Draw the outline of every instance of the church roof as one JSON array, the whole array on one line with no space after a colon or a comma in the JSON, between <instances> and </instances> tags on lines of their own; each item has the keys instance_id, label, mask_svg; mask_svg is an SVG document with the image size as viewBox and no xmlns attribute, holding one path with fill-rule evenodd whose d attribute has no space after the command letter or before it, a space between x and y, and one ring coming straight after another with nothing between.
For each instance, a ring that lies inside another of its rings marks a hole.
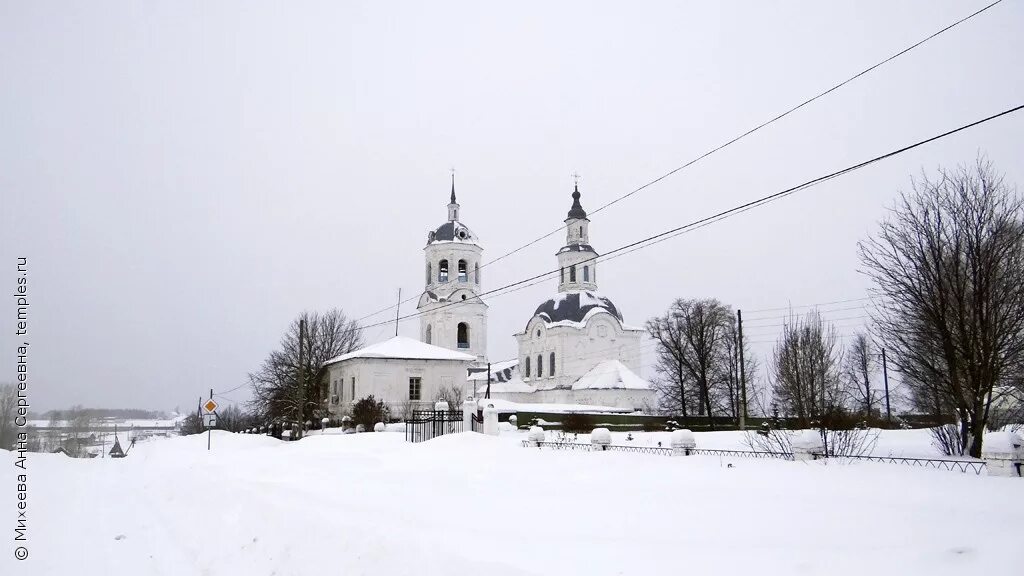
<instances>
[{"instance_id":1,"label":"church roof","mask_svg":"<svg viewBox=\"0 0 1024 576\"><path fill-rule=\"evenodd\" d=\"M610 313L621 323L623 319L616 306L606 297L592 291L561 293L539 305L534 314L543 318L548 325L564 322L583 323L592 315L602 311Z\"/></svg>"},{"instance_id":2,"label":"church roof","mask_svg":"<svg viewBox=\"0 0 1024 576\"><path fill-rule=\"evenodd\" d=\"M650 383L632 371L618 360L611 359L600 362L571 385L573 390L610 389L624 389L647 390L651 389Z\"/></svg>"},{"instance_id":3,"label":"church roof","mask_svg":"<svg viewBox=\"0 0 1024 576\"><path fill-rule=\"evenodd\" d=\"M475 361L476 357L471 355L424 343L414 339L402 336L396 336L390 339L337 357L326 362L324 366L355 358L392 359L431 360L444 360Z\"/></svg>"},{"instance_id":4,"label":"church roof","mask_svg":"<svg viewBox=\"0 0 1024 576\"><path fill-rule=\"evenodd\" d=\"M587 215L585 211L582 207L579 200L581 195L578 190L578 186L576 186L572 195L573 200L573 204L567 215L567 219L586 219Z\"/></svg>"},{"instance_id":5,"label":"church roof","mask_svg":"<svg viewBox=\"0 0 1024 576\"><path fill-rule=\"evenodd\" d=\"M580 243L575 243L573 244L569 244L560 248L556 255L561 253L573 251L584 252L589 252L597 255L596 251L593 247L588 244Z\"/></svg>"},{"instance_id":6,"label":"church roof","mask_svg":"<svg viewBox=\"0 0 1024 576\"><path fill-rule=\"evenodd\" d=\"M450 221L443 224L433 231L428 234L428 244L439 242L460 242L472 244L476 244L478 239L474 233L466 226L460 222L456 221Z\"/></svg>"}]
</instances>

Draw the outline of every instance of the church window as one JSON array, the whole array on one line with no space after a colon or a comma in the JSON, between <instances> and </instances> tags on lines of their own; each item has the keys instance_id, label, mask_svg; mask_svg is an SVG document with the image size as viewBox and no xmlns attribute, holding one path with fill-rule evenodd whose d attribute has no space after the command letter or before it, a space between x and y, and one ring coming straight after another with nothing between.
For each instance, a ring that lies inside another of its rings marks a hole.
<instances>
[{"instance_id":1,"label":"church window","mask_svg":"<svg viewBox=\"0 0 1024 576\"><path fill-rule=\"evenodd\" d=\"M438 281L443 283L448 281L448 260L441 260L439 263L438 277Z\"/></svg>"},{"instance_id":2,"label":"church window","mask_svg":"<svg viewBox=\"0 0 1024 576\"><path fill-rule=\"evenodd\" d=\"M350 400L355 401L356 379L354 375L352 378L351 376L351 396Z\"/></svg>"},{"instance_id":3,"label":"church window","mask_svg":"<svg viewBox=\"0 0 1024 576\"><path fill-rule=\"evenodd\" d=\"M465 260L459 260L457 265L458 267L458 278L459 282L468 282L467 269L467 264Z\"/></svg>"},{"instance_id":4,"label":"church window","mask_svg":"<svg viewBox=\"0 0 1024 576\"><path fill-rule=\"evenodd\" d=\"M461 297L462 300L466 300L467 299L467 295L466 294L462 294Z\"/></svg>"},{"instance_id":5,"label":"church window","mask_svg":"<svg viewBox=\"0 0 1024 576\"><path fill-rule=\"evenodd\" d=\"M428 324L426 328L425 337L425 341L428 345L432 343L432 326Z\"/></svg>"},{"instance_id":6,"label":"church window","mask_svg":"<svg viewBox=\"0 0 1024 576\"><path fill-rule=\"evenodd\" d=\"M427 263L426 274L426 281L429 285L432 281L432 267L430 263Z\"/></svg>"},{"instance_id":7,"label":"church window","mask_svg":"<svg viewBox=\"0 0 1024 576\"><path fill-rule=\"evenodd\" d=\"M584 266L583 269L583 280L586 282L590 281L589 280L589 266Z\"/></svg>"},{"instance_id":8,"label":"church window","mask_svg":"<svg viewBox=\"0 0 1024 576\"><path fill-rule=\"evenodd\" d=\"M551 352L549 358L549 375L554 377L555 373L555 352Z\"/></svg>"},{"instance_id":9,"label":"church window","mask_svg":"<svg viewBox=\"0 0 1024 576\"><path fill-rule=\"evenodd\" d=\"M458 324L457 329L457 348L470 348L469 332L468 324L463 322Z\"/></svg>"},{"instance_id":10,"label":"church window","mask_svg":"<svg viewBox=\"0 0 1024 576\"><path fill-rule=\"evenodd\" d=\"M563 266L560 270L560 281L564 283L565 281L565 269Z\"/></svg>"},{"instance_id":11,"label":"church window","mask_svg":"<svg viewBox=\"0 0 1024 576\"><path fill-rule=\"evenodd\" d=\"M474 268L474 282L479 285L480 284L479 263L475 263Z\"/></svg>"},{"instance_id":12,"label":"church window","mask_svg":"<svg viewBox=\"0 0 1024 576\"><path fill-rule=\"evenodd\" d=\"M576 269L575 265L574 265L570 267L570 282L575 282L576 280Z\"/></svg>"},{"instance_id":13,"label":"church window","mask_svg":"<svg viewBox=\"0 0 1024 576\"><path fill-rule=\"evenodd\" d=\"M582 239L583 236L583 226L580 226L579 229L579 234Z\"/></svg>"},{"instance_id":14,"label":"church window","mask_svg":"<svg viewBox=\"0 0 1024 576\"><path fill-rule=\"evenodd\" d=\"M413 401L417 401L421 400L421 378L417 377L410 377L409 380L409 400Z\"/></svg>"},{"instance_id":15,"label":"church window","mask_svg":"<svg viewBox=\"0 0 1024 576\"><path fill-rule=\"evenodd\" d=\"M528 355L525 359L525 375L528 379L529 378L531 374L531 360L529 356Z\"/></svg>"},{"instance_id":16,"label":"church window","mask_svg":"<svg viewBox=\"0 0 1024 576\"><path fill-rule=\"evenodd\" d=\"M537 358L537 373L538 377L542 377L543 375L543 359L542 355L538 355Z\"/></svg>"}]
</instances>

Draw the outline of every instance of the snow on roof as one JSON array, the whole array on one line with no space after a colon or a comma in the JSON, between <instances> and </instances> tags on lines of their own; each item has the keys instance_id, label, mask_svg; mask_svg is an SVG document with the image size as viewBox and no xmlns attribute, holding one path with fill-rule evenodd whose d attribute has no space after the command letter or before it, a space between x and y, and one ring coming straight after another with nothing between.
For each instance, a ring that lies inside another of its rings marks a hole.
<instances>
[{"instance_id":1,"label":"snow on roof","mask_svg":"<svg viewBox=\"0 0 1024 576\"><path fill-rule=\"evenodd\" d=\"M506 381L511 379L511 376L518 364L518 359L514 359L501 362L491 363L491 369L492 383L495 381ZM488 376L488 372L485 366L480 368L471 368L470 373L467 379L471 381L481 381L486 383Z\"/></svg>"},{"instance_id":2,"label":"snow on roof","mask_svg":"<svg viewBox=\"0 0 1024 576\"><path fill-rule=\"evenodd\" d=\"M515 377L510 380L503 382L491 381L490 388L491 393L533 393L537 389L527 384L519 377ZM484 381L478 385L476 392L479 396L486 392L488 386L485 377Z\"/></svg>"},{"instance_id":3,"label":"snow on roof","mask_svg":"<svg viewBox=\"0 0 1024 576\"><path fill-rule=\"evenodd\" d=\"M599 389L627 389L646 390L651 389L650 383L633 372L618 360L606 360L599 363L575 382L572 386L572 390Z\"/></svg>"},{"instance_id":4,"label":"snow on roof","mask_svg":"<svg viewBox=\"0 0 1024 576\"><path fill-rule=\"evenodd\" d=\"M396 336L388 340L333 358L324 364L327 365L355 358L396 359L441 360L476 361L475 356L424 343L414 339L403 336Z\"/></svg>"}]
</instances>

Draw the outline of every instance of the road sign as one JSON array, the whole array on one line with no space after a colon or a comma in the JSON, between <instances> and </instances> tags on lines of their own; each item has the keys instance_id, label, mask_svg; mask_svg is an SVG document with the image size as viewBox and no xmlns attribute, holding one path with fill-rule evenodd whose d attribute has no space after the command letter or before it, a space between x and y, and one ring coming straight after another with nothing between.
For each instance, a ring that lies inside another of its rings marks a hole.
<instances>
[{"instance_id":1,"label":"road sign","mask_svg":"<svg viewBox=\"0 0 1024 576\"><path fill-rule=\"evenodd\" d=\"M206 403L203 404L203 407L207 413L211 414L214 413L218 405L213 399L209 399Z\"/></svg>"},{"instance_id":2,"label":"road sign","mask_svg":"<svg viewBox=\"0 0 1024 576\"><path fill-rule=\"evenodd\" d=\"M204 417L204 427L211 428L216 427L216 423L217 419L216 415L212 414L205 414Z\"/></svg>"}]
</instances>

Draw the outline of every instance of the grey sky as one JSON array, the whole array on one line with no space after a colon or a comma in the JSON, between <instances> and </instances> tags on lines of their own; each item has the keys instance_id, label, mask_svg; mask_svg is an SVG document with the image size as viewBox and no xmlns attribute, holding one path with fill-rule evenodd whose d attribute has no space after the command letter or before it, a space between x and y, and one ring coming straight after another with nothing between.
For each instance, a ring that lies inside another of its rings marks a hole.
<instances>
[{"instance_id":1,"label":"grey sky","mask_svg":"<svg viewBox=\"0 0 1024 576\"><path fill-rule=\"evenodd\" d=\"M504 3L14 2L0 1L0 278L11 293L17 255L30 258L32 408L42 410L79 403L94 406L184 408L206 390L234 388L263 360L297 312L338 306L357 318L422 289L425 233L445 220L449 167L455 165L463 221L482 237L487 261L559 225L571 202L572 171L580 172L584 207L595 208L986 4L982 2ZM1024 5L1010 0L799 112L593 218L590 239L599 253L1024 102ZM863 297L867 284L857 271L856 246L914 172L967 161L983 150L1012 183L1024 184L1024 114L1018 114L904 155L760 209L601 265L600 287L636 326L678 297L713 297L748 310ZM490 301L489 343L492 360L515 356L514 334L555 288L555 280ZM558 234L483 271L485 290L552 268L564 238ZM6 299L0 338L0 380L14 379L13 298ZM370 342L389 336L387 327L367 330ZM402 328L415 336L416 320Z\"/></svg>"}]
</instances>

